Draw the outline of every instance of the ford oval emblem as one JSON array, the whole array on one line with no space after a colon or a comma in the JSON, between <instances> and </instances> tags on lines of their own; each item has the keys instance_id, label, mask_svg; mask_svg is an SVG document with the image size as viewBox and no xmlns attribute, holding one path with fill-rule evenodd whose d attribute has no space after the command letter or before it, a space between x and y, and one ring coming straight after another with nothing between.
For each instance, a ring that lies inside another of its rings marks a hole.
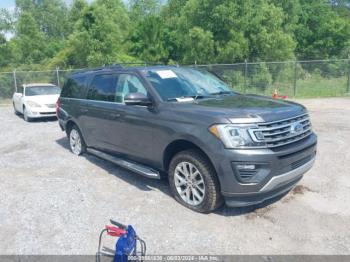
<instances>
[{"instance_id":1,"label":"ford oval emblem","mask_svg":"<svg viewBox=\"0 0 350 262\"><path fill-rule=\"evenodd\" d=\"M293 134L297 134L302 132L303 130L303 125L299 122L295 122L297 123L293 123L290 128L290 132Z\"/></svg>"}]
</instances>

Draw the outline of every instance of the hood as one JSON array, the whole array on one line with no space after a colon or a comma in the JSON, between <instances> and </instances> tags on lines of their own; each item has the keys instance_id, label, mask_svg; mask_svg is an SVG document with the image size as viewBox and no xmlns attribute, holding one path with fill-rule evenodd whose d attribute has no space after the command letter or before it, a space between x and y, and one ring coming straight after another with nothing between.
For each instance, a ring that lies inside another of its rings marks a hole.
<instances>
[{"instance_id":1,"label":"hood","mask_svg":"<svg viewBox=\"0 0 350 262\"><path fill-rule=\"evenodd\" d=\"M292 117L306 112L306 108L301 105L293 102L282 100L278 100L262 96L252 95L238 95L224 96L214 99L208 99L198 100L192 103L176 103L178 107L182 107L186 112L190 106L192 113L202 114L208 116L223 117L234 123L246 123L267 122L279 120Z\"/></svg>"},{"instance_id":2,"label":"hood","mask_svg":"<svg viewBox=\"0 0 350 262\"><path fill-rule=\"evenodd\" d=\"M37 103L41 105L51 104L55 104L57 101L59 97L59 94L55 94L57 95L45 95L29 96L25 97L25 101L32 101Z\"/></svg>"}]
</instances>

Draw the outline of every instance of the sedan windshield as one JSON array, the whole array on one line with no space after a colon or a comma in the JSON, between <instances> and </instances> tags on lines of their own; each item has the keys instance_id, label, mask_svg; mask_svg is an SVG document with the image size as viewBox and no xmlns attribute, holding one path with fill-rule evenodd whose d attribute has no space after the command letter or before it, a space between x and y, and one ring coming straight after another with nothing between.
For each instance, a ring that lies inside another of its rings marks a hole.
<instances>
[{"instance_id":1,"label":"sedan windshield","mask_svg":"<svg viewBox=\"0 0 350 262\"><path fill-rule=\"evenodd\" d=\"M55 95L60 94L60 88L56 86L33 86L29 87L26 87L25 90L25 96L29 96L46 95Z\"/></svg>"},{"instance_id":2,"label":"sedan windshield","mask_svg":"<svg viewBox=\"0 0 350 262\"><path fill-rule=\"evenodd\" d=\"M147 69L142 72L163 99L169 101L178 99L191 97L194 98L202 98L233 93L229 86L217 77L207 71L190 68L179 68L173 67L169 69L160 68L158 69Z\"/></svg>"}]
</instances>

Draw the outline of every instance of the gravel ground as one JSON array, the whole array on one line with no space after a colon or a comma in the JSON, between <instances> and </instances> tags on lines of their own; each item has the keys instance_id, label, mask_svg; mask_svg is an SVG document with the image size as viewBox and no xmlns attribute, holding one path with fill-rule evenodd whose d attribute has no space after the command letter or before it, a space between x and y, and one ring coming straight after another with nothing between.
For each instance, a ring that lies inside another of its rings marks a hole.
<instances>
[{"instance_id":1,"label":"gravel ground","mask_svg":"<svg viewBox=\"0 0 350 262\"><path fill-rule=\"evenodd\" d=\"M57 121L36 121L32 123L25 123L21 117L14 115L11 107L0 107L0 254L95 254L97 247L97 242L100 231L110 218L134 225L140 235L147 241L148 254L350 254L350 99L333 98L329 99L299 100L309 108L314 128L319 137L318 155L314 168L308 172L295 189L278 201L252 208L242 208L236 209L223 207L216 212L208 215L198 214L183 207L173 200L169 193L167 182L150 180L124 170L112 164L90 155L78 157L69 152L67 140L64 133L60 131ZM106 246L113 247L113 239L106 239Z\"/></svg>"}]
</instances>

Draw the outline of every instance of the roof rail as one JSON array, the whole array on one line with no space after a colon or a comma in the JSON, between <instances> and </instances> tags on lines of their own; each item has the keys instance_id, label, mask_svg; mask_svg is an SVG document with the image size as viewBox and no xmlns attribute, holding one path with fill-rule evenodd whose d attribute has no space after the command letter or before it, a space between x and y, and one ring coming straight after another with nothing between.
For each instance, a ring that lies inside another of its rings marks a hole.
<instances>
[{"instance_id":1,"label":"roof rail","mask_svg":"<svg viewBox=\"0 0 350 262\"><path fill-rule=\"evenodd\" d=\"M110 69L108 70L117 69L122 69L123 67L122 65L118 64L113 64L109 65L105 65L101 67L95 68L88 68L80 69L72 73L73 74L83 73L87 72L103 70Z\"/></svg>"}]
</instances>

